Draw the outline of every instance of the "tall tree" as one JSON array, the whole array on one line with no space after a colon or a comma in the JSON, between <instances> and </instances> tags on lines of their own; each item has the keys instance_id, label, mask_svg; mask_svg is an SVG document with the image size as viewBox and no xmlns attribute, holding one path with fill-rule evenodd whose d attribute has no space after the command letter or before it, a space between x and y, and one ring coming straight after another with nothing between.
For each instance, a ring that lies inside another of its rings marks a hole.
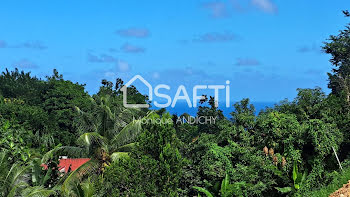
<instances>
[{"instance_id":1,"label":"tall tree","mask_svg":"<svg viewBox=\"0 0 350 197\"><path fill-rule=\"evenodd\" d=\"M332 71L332 73L328 73L329 78L329 82L328 87L332 89L332 93L339 96L343 94L348 102L350 102L350 24L347 24L344 30L341 30L339 34L335 36L333 35L329 37L330 42L326 42L323 48L328 55L329 53L332 57L329 61L336 67ZM349 17L348 11L344 11L345 17Z\"/></svg>"},{"instance_id":2,"label":"tall tree","mask_svg":"<svg viewBox=\"0 0 350 197\"><path fill-rule=\"evenodd\" d=\"M65 145L73 145L76 138L75 129L73 126L73 119L78 115L75 111L75 106L76 106L84 110L91 105L91 98L85 90L83 85L66 80L63 79L63 76L58 73L56 69L51 77L47 77L48 89L44 95L43 94L44 100L42 104L44 110L48 113L51 125L48 126L56 139Z\"/></svg>"},{"instance_id":3,"label":"tall tree","mask_svg":"<svg viewBox=\"0 0 350 197\"><path fill-rule=\"evenodd\" d=\"M7 69L0 74L0 94L5 98L15 98L23 100L26 103L33 105L39 105L42 101L41 95L45 92L46 88L46 82L35 77L32 77L30 72L26 73L23 71L20 72L17 68L11 72Z\"/></svg>"}]
</instances>

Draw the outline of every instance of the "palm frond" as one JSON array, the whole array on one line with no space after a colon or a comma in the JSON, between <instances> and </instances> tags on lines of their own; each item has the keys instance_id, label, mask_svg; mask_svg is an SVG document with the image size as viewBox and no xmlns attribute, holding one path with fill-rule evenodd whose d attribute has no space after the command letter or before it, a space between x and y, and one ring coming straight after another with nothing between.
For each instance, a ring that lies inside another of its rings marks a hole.
<instances>
[{"instance_id":1,"label":"palm frond","mask_svg":"<svg viewBox=\"0 0 350 197\"><path fill-rule=\"evenodd\" d=\"M84 192L84 197L91 197L95 194L96 190L94 184L91 182L90 177L89 179L81 184L82 188Z\"/></svg>"},{"instance_id":2,"label":"palm frond","mask_svg":"<svg viewBox=\"0 0 350 197\"><path fill-rule=\"evenodd\" d=\"M141 131L141 121L139 120L134 120L126 126L116 135L114 137L111 141L111 144L114 148L115 149L135 139L137 136Z\"/></svg>"},{"instance_id":3,"label":"palm frond","mask_svg":"<svg viewBox=\"0 0 350 197\"><path fill-rule=\"evenodd\" d=\"M113 162L118 160L122 158L126 158L129 157L129 153L125 152L114 152L110 157Z\"/></svg>"},{"instance_id":4,"label":"palm frond","mask_svg":"<svg viewBox=\"0 0 350 197\"><path fill-rule=\"evenodd\" d=\"M28 172L29 166L22 166L18 164L14 164L11 168L9 175L12 171L12 174L11 175L7 177L8 182L13 186L20 185L24 183L27 183L28 179L28 175L26 173Z\"/></svg>"},{"instance_id":5,"label":"palm frond","mask_svg":"<svg viewBox=\"0 0 350 197\"><path fill-rule=\"evenodd\" d=\"M121 152L130 152L136 147L136 143L131 143L127 144L117 148L116 151Z\"/></svg>"},{"instance_id":6,"label":"palm frond","mask_svg":"<svg viewBox=\"0 0 350 197\"><path fill-rule=\"evenodd\" d=\"M105 142L106 141L105 138L98 133L96 132L92 132L90 133L85 133L80 136L77 141L77 144L83 146L88 147L92 145L93 144L103 145Z\"/></svg>"},{"instance_id":7,"label":"palm frond","mask_svg":"<svg viewBox=\"0 0 350 197\"><path fill-rule=\"evenodd\" d=\"M13 197L17 196L18 191L19 187L25 188L23 187L27 186L26 184L22 183L23 184L13 186L9 189L11 190L6 194L4 195L7 197Z\"/></svg>"},{"instance_id":8,"label":"palm frond","mask_svg":"<svg viewBox=\"0 0 350 197\"><path fill-rule=\"evenodd\" d=\"M94 159L92 159L85 163L77 169L69 174L67 178L64 181L62 185L61 189L63 193L69 193L69 192L76 183L82 180L82 178L86 175L94 173L99 169L100 165L99 161Z\"/></svg>"},{"instance_id":9,"label":"palm frond","mask_svg":"<svg viewBox=\"0 0 350 197\"><path fill-rule=\"evenodd\" d=\"M152 117L153 113L154 112L151 112L141 119L134 120L127 125L116 135L115 135L111 141L112 148L115 150L119 148L119 147L131 142L132 141L141 133L142 129L142 122L143 122L147 119Z\"/></svg>"},{"instance_id":10,"label":"palm frond","mask_svg":"<svg viewBox=\"0 0 350 197\"><path fill-rule=\"evenodd\" d=\"M9 163L6 159L6 153L1 153L0 158L0 167L2 172L0 175L1 184L0 185L0 196L15 196L17 195L19 191L28 186L28 182L29 178L28 174L27 174L29 166L23 166L18 163L13 164L10 168Z\"/></svg>"},{"instance_id":11,"label":"palm frond","mask_svg":"<svg viewBox=\"0 0 350 197\"><path fill-rule=\"evenodd\" d=\"M50 189L46 189L41 186L38 186L34 187L29 187L23 190L21 194L23 195L21 196L28 197L48 197L55 194L57 192L55 191Z\"/></svg>"},{"instance_id":12,"label":"palm frond","mask_svg":"<svg viewBox=\"0 0 350 197\"><path fill-rule=\"evenodd\" d=\"M68 146L59 146L61 145L57 146L53 149L44 154L41 161L43 163L47 163L48 160L52 159L55 154L60 153L68 154L70 155L80 157L78 156L86 155L86 150L80 147Z\"/></svg>"},{"instance_id":13,"label":"palm frond","mask_svg":"<svg viewBox=\"0 0 350 197\"><path fill-rule=\"evenodd\" d=\"M98 115L99 114L88 113L81 110L77 107L76 106L76 111L77 111L79 115L74 121L75 126L77 129L79 133L92 132L98 132L98 127L97 127L99 119L100 119Z\"/></svg>"}]
</instances>

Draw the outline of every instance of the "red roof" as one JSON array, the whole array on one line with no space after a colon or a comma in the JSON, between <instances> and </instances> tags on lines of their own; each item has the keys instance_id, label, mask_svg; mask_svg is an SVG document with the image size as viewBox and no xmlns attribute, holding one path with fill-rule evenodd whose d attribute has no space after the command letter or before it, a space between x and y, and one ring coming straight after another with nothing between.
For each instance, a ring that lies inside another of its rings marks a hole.
<instances>
[{"instance_id":1,"label":"red roof","mask_svg":"<svg viewBox=\"0 0 350 197\"><path fill-rule=\"evenodd\" d=\"M60 158L58 168L59 166L59 171L67 173L69 168L73 171L75 170L91 159L87 158L76 158L74 159L61 159ZM43 164L40 166L44 167L45 171L48 168L46 164Z\"/></svg>"}]
</instances>

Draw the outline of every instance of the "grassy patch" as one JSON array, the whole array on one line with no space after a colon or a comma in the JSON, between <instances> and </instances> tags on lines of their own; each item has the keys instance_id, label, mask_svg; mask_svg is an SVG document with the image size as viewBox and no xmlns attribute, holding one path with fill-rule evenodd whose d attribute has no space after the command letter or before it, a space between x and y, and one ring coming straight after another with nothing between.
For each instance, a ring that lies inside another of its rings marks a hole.
<instances>
[{"instance_id":1,"label":"grassy patch","mask_svg":"<svg viewBox=\"0 0 350 197\"><path fill-rule=\"evenodd\" d=\"M327 197L332 193L339 189L340 188L350 180L350 167L346 167L343 172L334 172L333 179L330 184L326 185L328 186L323 187L318 190L316 190L306 193L305 197L306 196L315 197Z\"/></svg>"}]
</instances>

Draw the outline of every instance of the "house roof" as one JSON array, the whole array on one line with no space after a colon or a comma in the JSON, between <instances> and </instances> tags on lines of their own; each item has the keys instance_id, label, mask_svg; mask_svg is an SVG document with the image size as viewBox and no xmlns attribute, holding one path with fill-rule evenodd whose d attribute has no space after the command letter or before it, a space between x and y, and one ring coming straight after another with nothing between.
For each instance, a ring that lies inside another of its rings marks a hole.
<instances>
[{"instance_id":1,"label":"house roof","mask_svg":"<svg viewBox=\"0 0 350 197\"><path fill-rule=\"evenodd\" d=\"M67 173L69 168L70 168L72 172L90 160L89 158L75 158L71 159L60 159L59 161L58 168L59 166L59 171ZM46 170L49 167L45 164L40 165Z\"/></svg>"}]
</instances>

